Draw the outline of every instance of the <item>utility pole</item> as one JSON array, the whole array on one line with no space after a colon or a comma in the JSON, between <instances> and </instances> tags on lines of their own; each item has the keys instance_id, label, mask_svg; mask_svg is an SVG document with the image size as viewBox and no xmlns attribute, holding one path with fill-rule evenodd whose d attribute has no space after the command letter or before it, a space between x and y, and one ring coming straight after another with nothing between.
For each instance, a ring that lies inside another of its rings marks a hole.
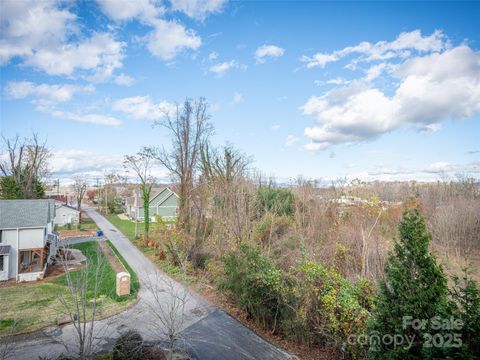
<instances>
[{"instance_id":1,"label":"utility pole","mask_svg":"<svg viewBox=\"0 0 480 360\"><path fill-rule=\"evenodd\" d=\"M96 186L95 184L96 190L95 195L94 197L94 201L96 196L96 198L98 207L100 208L100 192L99 181L99 177L97 177L95 178L96 182Z\"/></svg>"},{"instance_id":2,"label":"utility pole","mask_svg":"<svg viewBox=\"0 0 480 360\"><path fill-rule=\"evenodd\" d=\"M107 181L105 181L104 189L105 205L105 214L108 215L108 194Z\"/></svg>"}]
</instances>

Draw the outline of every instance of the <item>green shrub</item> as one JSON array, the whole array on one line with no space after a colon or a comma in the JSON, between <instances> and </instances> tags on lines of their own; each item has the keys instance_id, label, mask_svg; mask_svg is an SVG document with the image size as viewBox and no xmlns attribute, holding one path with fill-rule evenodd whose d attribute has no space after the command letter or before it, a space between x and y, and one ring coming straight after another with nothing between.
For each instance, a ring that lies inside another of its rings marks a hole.
<instances>
[{"instance_id":1,"label":"green shrub","mask_svg":"<svg viewBox=\"0 0 480 360\"><path fill-rule=\"evenodd\" d=\"M271 212L277 215L282 216L293 216L295 210L294 203L294 196L292 192L286 189L276 189L268 187L259 188L257 192L256 203L257 213L260 217L267 212Z\"/></svg>"},{"instance_id":2,"label":"green shrub","mask_svg":"<svg viewBox=\"0 0 480 360\"><path fill-rule=\"evenodd\" d=\"M239 251L234 251L223 258L225 274L224 278L220 282L220 287L226 290L237 299L239 304L257 321L265 325L271 325L275 331L277 323L284 315L288 310L282 298L287 289L286 279L281 270L276 267L271 260L261 254L257 248L253 248L242 245Z\"/></svg>"},{"instance_id":3,"label":"green shrub","mask_svg":"<svg viewBox=\"0 0 480 360\"><path fill-rule=\"evenodd\" d=\"M122 334L117 340L113 349L112 360L141 360L143 353L143 340L140 334L134 330L129 330Z\"/></svg>"},{"instance_id":4,"label":"green shrub","mask_svg":"<svg viewBox=\"0 0 480 360\"><path fill-rule=\"evenodd\" d=\"M293 292L296 298L296 322L297 328L304 328L300 331L306 336L303 340L310 345L321 345L328 344L347 351L352 357L356 358L364 354L364 350L359 345L348 343L349 335L357 336L366 334L368 321L370 317L369 307L364 306L364 302L370 304L371 299L366 290L374 287L366 280L359 281L357 285L353 284L332 267L328 269L320 263L303 259L297 269L297 282Z\"/></svg>"},{"instance_id":5,"label":"green shrub","mask_svg":"<svg viewBox=\"0 0 480 360\"><path fill-rule=\"evenodd\" d=\"M453 278L454 284L450 294L454 305L454 318L462 321L463 325L460 331L462 343L461 347L457 349L451 348L452 358L473 359L480 359L480 293L476 283L465 274L462 279L455 277Z\"/></svg>"},{"instance_id":6,"label":"green shrub","mask_svg":"<svg viewBox=\"0 0 480 360\"><path fill-rule=\"evenodd\" d=\"M273 331L281 333L294 340L312 345L333 345L340 349L345 349L354 359L365 353L361 346L347 344L349 335L365 335L367 331L367 323L370 317L370 310L373 306L374 293L373 286L368 280L361 279L355 285L333 268L327 268L320 263L304 259L287 273L276 266L271 259L261 254L258 249L242 245L238 251L233 251L223 258L224 275L220 282L220 287L228 291L248 313L256 320L271 327Z\"/></svg>"}]
</instances>

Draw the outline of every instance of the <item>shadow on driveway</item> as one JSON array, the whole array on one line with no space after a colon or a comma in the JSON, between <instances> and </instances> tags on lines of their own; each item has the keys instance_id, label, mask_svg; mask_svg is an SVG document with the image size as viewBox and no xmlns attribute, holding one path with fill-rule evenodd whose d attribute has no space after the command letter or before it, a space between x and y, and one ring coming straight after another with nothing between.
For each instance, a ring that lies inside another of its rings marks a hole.
<instances>
[{"instance_id":1,"label":"shadow on driveway","mask_svg":"<svg viewBox=\"0 0 480 360\"><path fill-rule=\"evenodd\" d=\"M181 336L186 342L186 349L192 358L199 360L251 360L255 359L262 360L275 360L292 359L294 358L259 336L222 310L217 309L182 332Z\"/></svg>"}]
</instances>

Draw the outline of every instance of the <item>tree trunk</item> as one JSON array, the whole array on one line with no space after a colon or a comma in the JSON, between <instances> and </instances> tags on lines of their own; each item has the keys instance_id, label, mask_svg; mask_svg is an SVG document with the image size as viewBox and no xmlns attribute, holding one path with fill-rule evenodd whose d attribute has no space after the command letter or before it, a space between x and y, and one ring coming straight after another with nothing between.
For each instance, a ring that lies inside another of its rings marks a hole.
<instances>
[{"instance_id":1,"label":"tree trunk","mask_svg":"<svg viewBox=\"0 0 480 360\"><path fill-rule=\"evenodd\" d=\"M149 224L150 220L149 213L149 204L147 201L146 203L144 198L144 206L143 205L144 211L144 237L143 235L144 241L144 246L148 246L149 232Z\"/></svg>"}]
</instances>

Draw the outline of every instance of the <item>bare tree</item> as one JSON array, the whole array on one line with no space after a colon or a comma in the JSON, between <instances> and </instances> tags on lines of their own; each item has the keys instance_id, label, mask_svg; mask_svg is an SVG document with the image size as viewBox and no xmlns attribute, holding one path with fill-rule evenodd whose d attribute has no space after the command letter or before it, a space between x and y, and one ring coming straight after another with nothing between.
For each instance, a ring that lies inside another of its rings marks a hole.
<instances>
[{"instance_id":1,"label":"bare tree","mask_svg":"<svg viewBox=\"0 0 480 360\"><path fill-rule=\"evenodd\" d=\"M247 169L251 162L251 159L229 144L219 149L210 149L209 144L205 144L201 149L201 159L202 175L210 179L215 177L223 183L227 184L231 184L235 178L245 176Z\"/></svg>"},{"instance_id":2,"label":"bare tree","mask_svg":"<svg viewBox=\"0 0 480 360\"><path fill-rule=\"evenodd\" d=\"M174 355L178 348L178 341L180 338L180 333L183 329L185 320L185 310L189 300L189 294L187 289L168 278L156 274L150 280L146 287L152 296L146 301L152 315L152 322L149 324L155 336L165 337L167 340L168 348L167 359L170 360L174 359Z\"/></svg>"},{"instance_id":3,"label":"bare tree","mask_svg":"<svg viewBox=\"0 0 480 360\"><path fill-rule=\"evenodd\" d=\"M82 360L89 358L92 353L94 342L94 330L97 313L97 302L100 284L103 273L104 265L101 261L102 258L99 253L102 250L97 246L97 252L96 261L92 261L91 258L87 258L83 268L79 270L71 268L71 260L70 249L63 247L63 254L59 259L65 273L66 285L66 291L62 291L58 295L59 300L66 315L73 326L77 341L78 348L76 349L79 359Z\"/></svg>"},{"instance_id":4,"label":"bare tree","mask_svg":"<svg viewBox=\"0 0 480 360\"><path fill-rule=\"evenodd\" d=\"M113 211L115 207L115 202L117 198L116 188L115 190L114 184L119 182L123 179L121 176L113 171L104 173L104 177L103 198L105 210L105 214L107 214L108 216L110 205Z\"/></svg>"},{"instance_id":5,"label":"bare tree","mask_svg":"<svg viewBox=\"0 0 480 360\"><path fill-rule=\"evenodd\" d=\"M3 144L3 148L0 154L0 172L2 176L2 197L9 198L19 198L34 199L43 196L44 191L41 182L46 176L48 172L48 159L50 155L49 151L46 147L46 142L41 143L35 132L30 139L26 138L22 140L18 135L13 139L7 139L2 136ZM10 184L4 183L10 180Z\"/></svg>"},{"instance_id":6,"label":"bare tree","mask_svg":"<svg viewBox=\"0 0 480 360\"><path fill-rule=\"evenodd\" d=\"M87 190L87 181L80 177L76 177L74 178L73 189L75 198L77 202L77 208L79 212L79 224L81 224L81 215L82 209L81 207L84 196Z\"/></svg>"},{"instance_id":7,"label":"bare tree","mask_svg":"<svg viewBox=\"0 0 480 360\"><path fill-rule=\"evenodd\" d=\"M213 235L218 235L218 241L224 243L229 237L234 238L239 242L245 237L246 224L250 225L249 211L252 207L251 203L254 198L252 192L252 185L248 180L248 169L252 160L230 144L218 149L210 149L207 144L201 148L201 172L199 193L196 197L197 203L195 212L198 216L196 233L213 234L211 230L215 230ZM219 220L215 222L222 229L207 229L206 220L209 216ZM204 223L203 230L197 226Z\"/></svg>"},{"instance_id":8,"label":"bare tree","mask_svg":"<svg viewBox=\"0 0 480 360\"><path fill-rule=\"evenodd\" d=\"M202 97L198 101L194 101L187 99L182 106L177 104L173 114L166 112L164 119L155 121L154 126L161 126L168 130L172 138L171 150L166 150L164 147L160 148L151 148L147 149L149 153L171 172L179 184L179 193L180 224L189 233L191 225L191 198L195 180L195 173L197 169L199 160L201 147L207 142L209 137L213 132L213 128L209 121L209 116L207 113L207 103Z\"/></svg>"},{"instance_id":9,"label":"bare tree","mask_svg":"<svg viewBox=\"0 0 480 360\"><path fill-rule=\"evenodd\" d=\"M152 187L154 182L154 178L151 174L151 170L153 158L150 154L144 151L145 152L140 152L135 155L127 155L124 159L124 167L128 170L133 172L140 182L140 190L142 194L144 217L144 238L145 246L148 242L150 219L149 208L150 198Z\"/></svg>"}]
</instances>

